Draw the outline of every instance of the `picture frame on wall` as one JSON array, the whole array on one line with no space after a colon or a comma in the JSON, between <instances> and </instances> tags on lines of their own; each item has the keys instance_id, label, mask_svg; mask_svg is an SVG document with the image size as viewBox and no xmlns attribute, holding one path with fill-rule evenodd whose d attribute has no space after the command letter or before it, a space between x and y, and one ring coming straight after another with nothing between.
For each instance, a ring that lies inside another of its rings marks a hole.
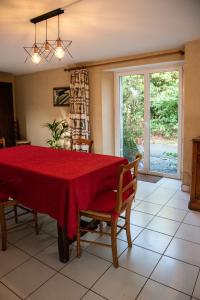
<instances>
[{"instance_id":1,"label":"picture frame on wall","mask_svg":"<svg viewBox=\"0 0 200 300\"><path fill-rule=\"evenodd\" d=\"M53 88L53 105L56 106L69 106L70 92L70 87L68 86L66 87L59 87Z\"/></svg>"}]
</instances>

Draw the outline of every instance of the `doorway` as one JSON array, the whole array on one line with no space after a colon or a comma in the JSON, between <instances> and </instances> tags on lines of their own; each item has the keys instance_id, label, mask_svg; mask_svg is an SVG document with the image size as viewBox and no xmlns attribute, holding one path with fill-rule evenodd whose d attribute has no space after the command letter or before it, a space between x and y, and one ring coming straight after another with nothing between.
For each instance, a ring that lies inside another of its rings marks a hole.
<instances>
[{"instance_id":1,"label":"doorway","mask_svg":"<svg viewBox=\"0 0 200 300\"><path fill-rule=\"evenodd\" d=\"M158 175L175 178L180 178L181 146L181 113L182 79L182 67L165 68L142 70L124 73L119 73L115 76L118 87L118 106L116 117L116 154L126 157L130 161L134 159L136 153L141 153L143 157L139 167L140 171L144 173Z\"/></svg>"}]
</instances>

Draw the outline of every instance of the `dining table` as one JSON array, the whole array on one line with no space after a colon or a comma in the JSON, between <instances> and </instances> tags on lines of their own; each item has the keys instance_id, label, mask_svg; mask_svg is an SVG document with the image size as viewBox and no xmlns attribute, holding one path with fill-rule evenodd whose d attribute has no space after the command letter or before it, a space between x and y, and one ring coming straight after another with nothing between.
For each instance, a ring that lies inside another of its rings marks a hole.
<instances>
[{"instance_id":1,"label":"dining table","mask_svg":"<svg viewBox=\"0 0 200 300\"><path fill-rule=\"evenodd\" d=\"M19 146L4 148L0 150L0 180L6 183L13 197L21 204L40 213L48 214L57 221L58 235L58 247L59 259L64 263L69 260L69 241L75 238L77 230L77 219L78 211L88 209L91 202L94 201L95 197L106 190L114 190L117 186L117 174L119 166L127 163L127 159L115 156L73 151L62 149L55 149L38 146L27 145L25 146Z\"/></svg>"}]
</instances>

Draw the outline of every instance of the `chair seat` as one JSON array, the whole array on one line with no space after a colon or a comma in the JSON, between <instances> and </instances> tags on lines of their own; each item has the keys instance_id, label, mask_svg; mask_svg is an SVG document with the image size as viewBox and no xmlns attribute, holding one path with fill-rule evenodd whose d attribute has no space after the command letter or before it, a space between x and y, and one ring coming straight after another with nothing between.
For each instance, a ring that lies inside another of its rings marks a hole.
<instances>
[{"instance_id":1,"label":"chair seat","mask_svg":"<svg viewBox=\"0 0 200 300\"><path fill-rule=\"evenodd\" d=\"M114 213L115 205L116 207L117 196L117 192L115 191L106 191L101 193L100 193L90 205L88 209L88 210L100 212L105 213L110 213L110 214ZM126 201L130 194L128 191L123 194L123 201Z\"/></svg>"}]
</instances>

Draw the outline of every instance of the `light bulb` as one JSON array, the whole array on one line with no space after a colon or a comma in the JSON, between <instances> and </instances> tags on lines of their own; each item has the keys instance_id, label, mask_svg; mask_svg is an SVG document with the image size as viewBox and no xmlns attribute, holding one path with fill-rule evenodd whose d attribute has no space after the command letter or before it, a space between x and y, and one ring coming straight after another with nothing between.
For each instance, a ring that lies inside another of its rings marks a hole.
<instances>
[{"instance_id":1,"label":"light bulb","mask_svg":"<svg viewBox=\"0 0 200 300\"><path fill-rule=\"evenodd\" d=\"M55 51L55 55L58 59L62 59L64 57L65 53L65 52L62 47L56 47Z\"/></svg>"},{"instance_id":2,"label":"light bulb","mask_svg":"<svg viewBox=\"0 0 200 300\"><path fill-rule=\"evenodd\" d=\"M36 46L34 49L34 53L31 58L32 62L35 64L39 64L39 63L41 60L41 56L38 54L39 50Z\"/></svg>"},{"instance_id":3,"label":"light bulb","mask_svg":"<svg viewBox=\"0 0 200 300\"><path fill-rule=\"evenodd\" d=\"M48 41L46 40L45 44L44 48L45 46L45 51L48 52L50 52L50 45Z\"/></svg>"}]
</instances>

